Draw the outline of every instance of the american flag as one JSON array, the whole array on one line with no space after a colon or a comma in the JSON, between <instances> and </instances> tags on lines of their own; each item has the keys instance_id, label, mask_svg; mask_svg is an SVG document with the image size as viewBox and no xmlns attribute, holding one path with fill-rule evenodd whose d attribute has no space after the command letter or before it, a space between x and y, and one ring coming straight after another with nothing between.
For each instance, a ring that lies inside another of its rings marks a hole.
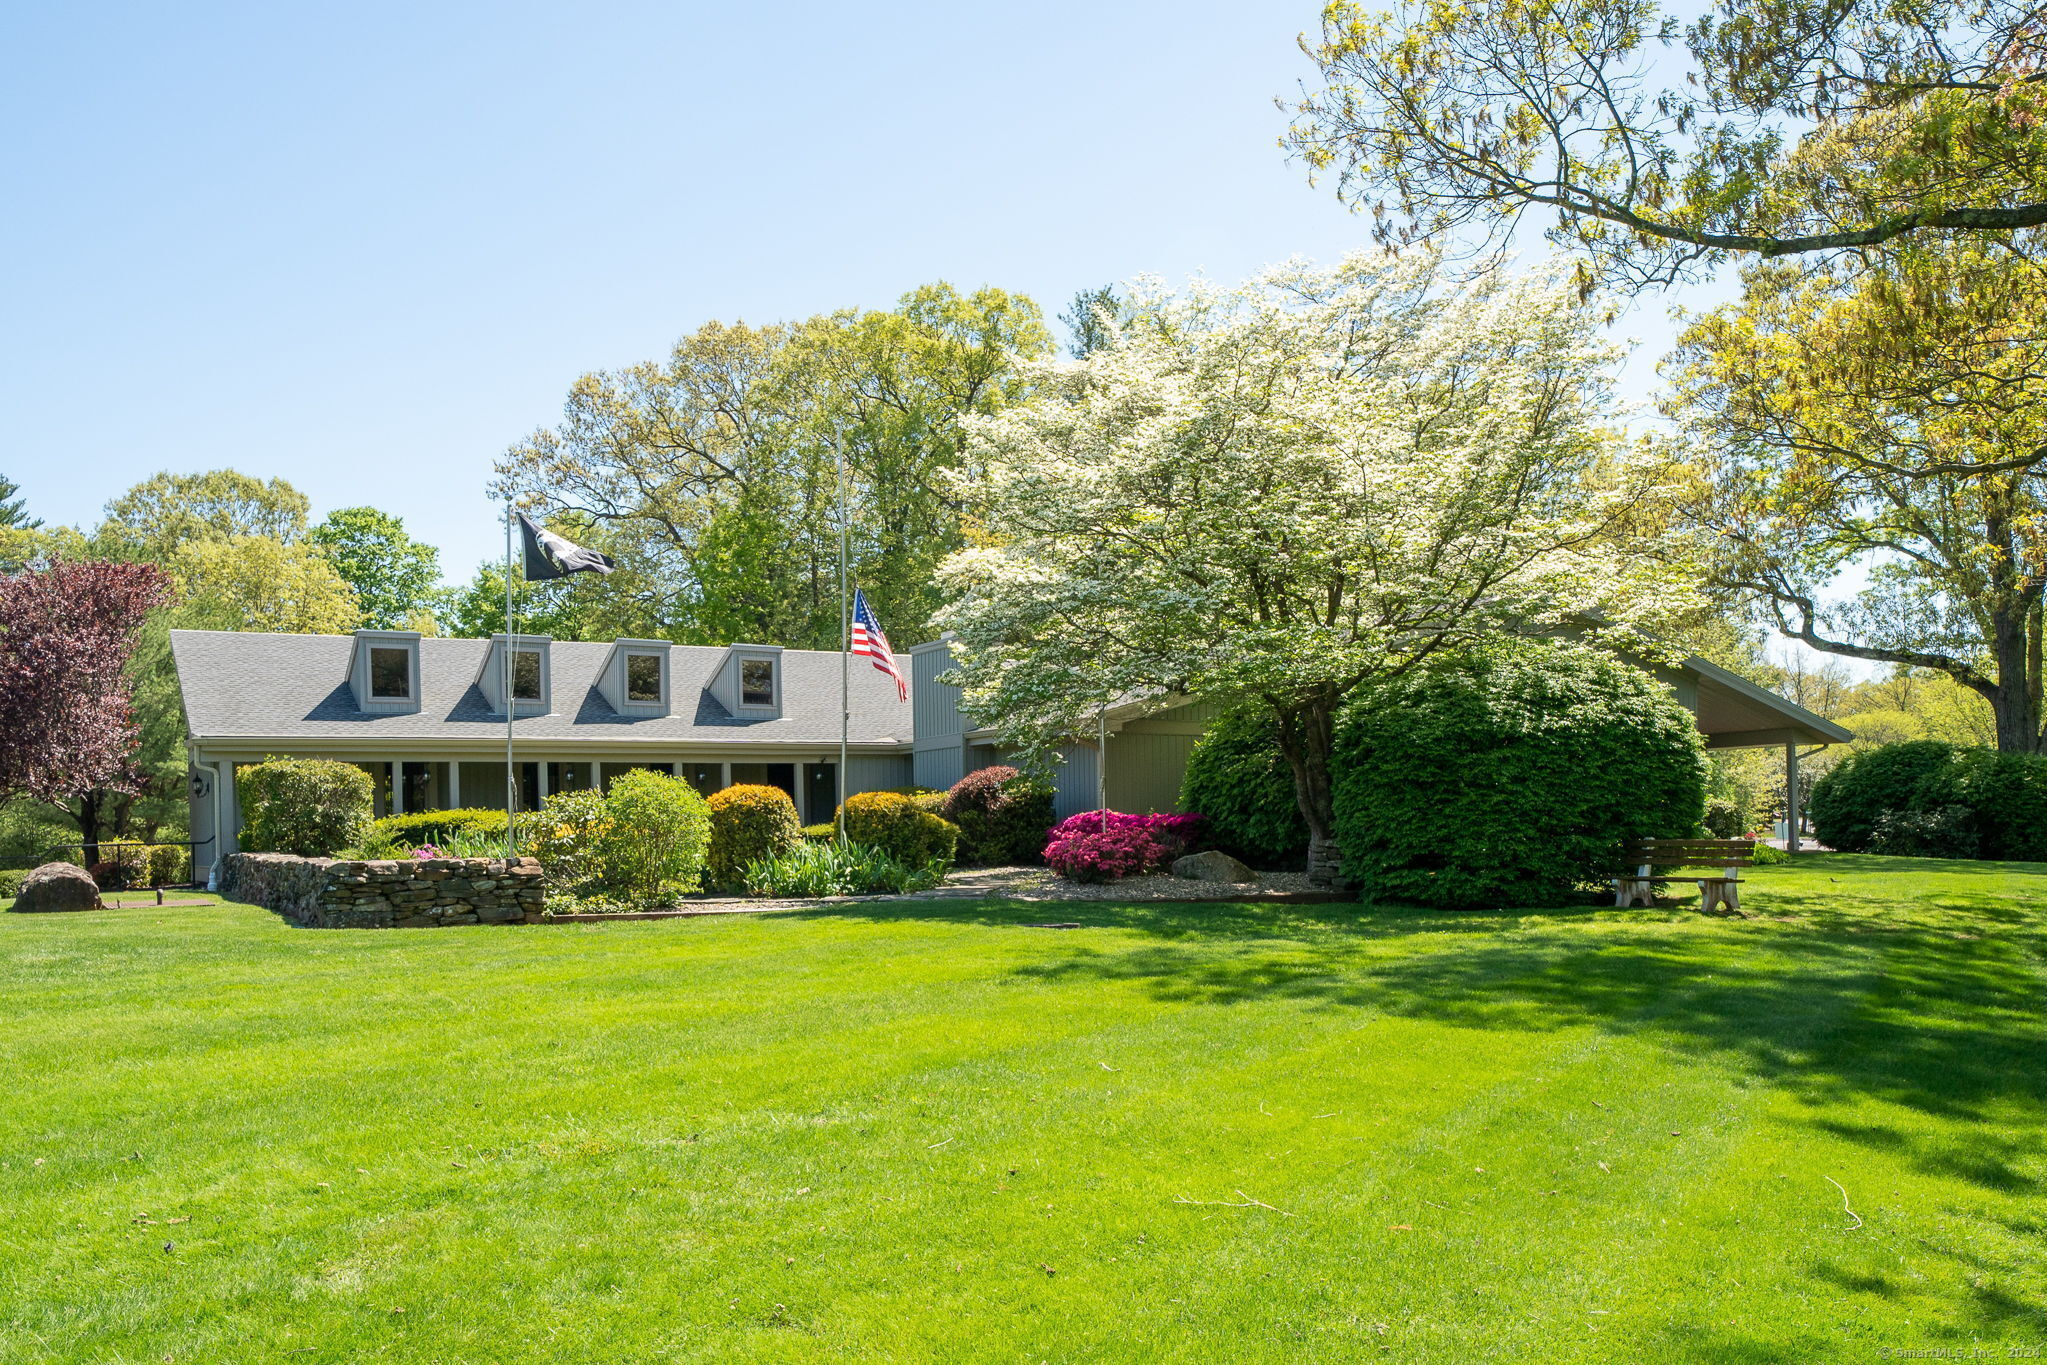
<instances>
[{"instance_id":1,"label":"american flag","mask_svg":"<svg viewBox=\"0 0 2047 1365\"><path fill-rule=\"evenodd\" d=\"M900 700L908 700L908 689L905 680L895 664L889 642L877 618L868 604L863 591L856 589L851 620L851 653L871 658L874 667L895 680Z\"/></svg>"}]
</instances>

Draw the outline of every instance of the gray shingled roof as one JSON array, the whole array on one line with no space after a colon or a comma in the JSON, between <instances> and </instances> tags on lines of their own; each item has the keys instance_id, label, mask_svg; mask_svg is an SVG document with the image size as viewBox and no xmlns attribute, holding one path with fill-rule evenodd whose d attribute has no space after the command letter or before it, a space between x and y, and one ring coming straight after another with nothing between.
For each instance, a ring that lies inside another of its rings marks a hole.
<instances>
[{"instance_id":1,"label":"gray shingled roof","mask_svg":"<svg viewBox=\"0 0 2047 1365\"><path fill-rule=\"evenodd\" d=\"M414 714L370 715L357 709L347 678L353 640L350 636L190 631L170 632L190 733L198 741L241 736L360 739L402 738L441 739L489 738L503 733L504 717L493 713L475 682L490 645L485 640L428 638L420 641L422 709ZM769 720L737 719L703 690L726 654L722 647L671 646L672 714L662 717L625 717L614 711L598 689L597 678L614 645L557 641L551 647L552 713L516 721L518 737L721 744L837 744L840 658L836 652L786 650L782 653L784 714ZM865 660L855 658L851 672L849 739L856 744L911 741L912 706L897 698L895 683ZM896 655L898 667L908 677L909 657Z\"/></svg>"}]
</instances>

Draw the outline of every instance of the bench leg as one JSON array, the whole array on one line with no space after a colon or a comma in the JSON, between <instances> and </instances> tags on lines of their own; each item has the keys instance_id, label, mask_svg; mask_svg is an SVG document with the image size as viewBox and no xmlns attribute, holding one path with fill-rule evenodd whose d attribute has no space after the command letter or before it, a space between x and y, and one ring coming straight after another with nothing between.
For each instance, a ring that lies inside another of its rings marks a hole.
<instances>
[{"instance_id":1,"label":"bench leg","mask_svg":"<svg viewBox=\"0 0 2047 1365\"><path fill-rule=\"evenodd\" d=\"M1653 903L1653 891L1651 882L1637 878L1617 878L1615 908L1630 908L1639 900L1646 907Z\"/></svg>"}]
</instances>

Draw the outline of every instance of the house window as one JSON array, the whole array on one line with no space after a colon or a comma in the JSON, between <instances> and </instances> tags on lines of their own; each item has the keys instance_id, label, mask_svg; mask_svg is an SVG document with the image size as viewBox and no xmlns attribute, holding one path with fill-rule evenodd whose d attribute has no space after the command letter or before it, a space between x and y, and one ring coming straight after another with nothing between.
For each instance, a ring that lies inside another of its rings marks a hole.
<instances>
[{"instance_id":1,"label":"house window","mask_svg":"<svg viewBox=\"0 0 2047 1365\"><path fill-rule=\"evenodd\" d=\"M411 695L411 679L410 650L402 647L375 647L370 650L371 697L378 699L409 699Z\"/></svg>"},{"instance_id":2,"label":"house window","mask_svg":"<svg viewBox=\"0 0 2047 1365\"><path fill-rule=\"evenodd\" d=\"M541 685L542 673L540 653L533 650L516 650L512 656L512 698L517 701L539 701L541 697Z\"/></svg>"},{"instance_id":3,"label":"house window","mask_svg":"<svg viewBox=\"0 0 2047 1365\"><path fill-rule=\"evenodd\" d=\"M629 654L626 659L626 689L627 701L635 703L659 703L662 699L662 662L660 656L652 654Z\"/></svg>"},{"instance_id":4,"label":"house window","mask_svg":"<svg viewBox=\"0 0 2047 1365\"><path fill-rule=\"evenodd\" d=\"M773 661L768 659L748 659L741 662L741 703L750 706L771 706L775 704Z\"/></svg>"}]
</instances>

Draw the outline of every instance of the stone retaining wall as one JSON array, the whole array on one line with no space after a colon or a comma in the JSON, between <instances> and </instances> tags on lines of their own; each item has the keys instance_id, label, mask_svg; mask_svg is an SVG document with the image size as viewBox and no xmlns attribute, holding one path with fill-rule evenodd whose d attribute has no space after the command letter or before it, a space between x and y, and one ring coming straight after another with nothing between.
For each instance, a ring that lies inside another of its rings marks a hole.
<instances>
[{"instance_id":1,"label":"stone retaining wall","mask_svg":"<svg viewBox=\"0 0 2047 1365\"><path fill-rule=\"evenodd\" d=\"M224 899L264 906L303 928L415 928L466 924L538 922L544 907L544 873L536 859L459 859L343 861L270 853L237 853L223 858L218 888Z\"/></svg>"}]
</instances>

